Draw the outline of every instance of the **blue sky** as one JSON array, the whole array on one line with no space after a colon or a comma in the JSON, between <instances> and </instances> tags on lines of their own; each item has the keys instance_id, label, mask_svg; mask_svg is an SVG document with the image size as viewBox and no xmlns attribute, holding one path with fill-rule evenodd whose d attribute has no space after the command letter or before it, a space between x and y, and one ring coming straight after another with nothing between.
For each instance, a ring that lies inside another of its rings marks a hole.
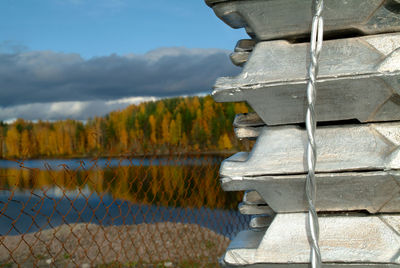
<instances>
[{"instance_id":1,"label":"blue sky","mask_svg":"<svg viewBox=\"0 0 400 268\"><path fill-rule=\"evenodd\" d=\"M51 50L56 52L77 53L85 58L114 54L142 53L161 47L216 48L232 50L237 40L246 37L244 29L235 30L230 28L217 18L209 7L201 0L145 0L141 1L133 0L1 0L0 5L0 27L2 50L18 49L26 48L32 50Z\"/></svg>"},{"instance_id":2,"label":"blue sky","mask_svg":"<svg viewBox=\"0 0 400 268\"><path fill-rule=\"evenodd\" d=\"M129 104L166 97L202 94L210 93L217 77L236 75L240 69L231 64L228 56L239 39L248 38L243 29L232 29L217 18L203 0L6 0L0 0L0 121L11 122L17 118L32 120L54 120L70 118L84 121L89 117L104 115L112 110L124 108Z\"/></svg>"}]
</instances>

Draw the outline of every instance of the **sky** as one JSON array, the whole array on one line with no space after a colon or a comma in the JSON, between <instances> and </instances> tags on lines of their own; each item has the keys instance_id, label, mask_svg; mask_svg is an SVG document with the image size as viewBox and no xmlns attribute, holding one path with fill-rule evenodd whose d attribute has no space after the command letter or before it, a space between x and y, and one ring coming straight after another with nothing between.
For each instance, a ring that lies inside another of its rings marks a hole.
<instances>
[{"instance_id":1,"label":"sky","mask_svg":"<svg viewBox=\"0 0 400 268\"><path fill-rule=\"evenodd\" d=\"M212 10L201 0L156 0L148 1L126 0L1 0L0 5L0 121L11 122L17 118L29 120L56 120L70 118L80 120L85 120L90 117L104 115L112 110L125 108L129 104L166 97L209 94L217 77L236 75L240 70L230 62L229 55L238 40L248 37L243 29L232 29L216 17Z\"/></svg>"}]
</instances>

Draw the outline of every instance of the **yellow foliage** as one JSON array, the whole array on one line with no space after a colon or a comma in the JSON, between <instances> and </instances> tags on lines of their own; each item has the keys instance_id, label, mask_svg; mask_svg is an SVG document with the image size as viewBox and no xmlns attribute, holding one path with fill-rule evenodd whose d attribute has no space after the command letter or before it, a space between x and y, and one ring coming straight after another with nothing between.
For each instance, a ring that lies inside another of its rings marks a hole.
<instances>
[{"instance_id":1,"label":"yellow foliage","mask_svg":"<svg viewBox=\"0 0 400 268\"><path fill-rule=\"evenodd\" d=\"M230 150L232 148L232 144L230 138L229 140L229 135L228 137L227 133L225 133L220 137L219 144L219 148L222 150Z\"/></svg>"},{"instance_id":2,"label":"yellow foliage","mask_svg":"<svg viewBox=\"0 0 400 268\"><path fill-rule=\"evenodd\" d=\"M21 148L20 147L20 134L16 128L17 127L12 126L8 131L7 133L6 140L5 140L7 152L9 157L20 157Z\"/></svg>"},{"instance_id":3,"label":"yellow foliage","mask_svg":"<svg viewBox=\"0 0 400 268\"><path fill-rule=\"evenodd\" d=\"M243 113L248 113L248 108L246 104L247 103L241 102L239 103L235 103L234 105L234 109L236 114Z\"/></svg>"},{"instance_id":4,"label":"yellow foliage","mask_svg":"<svg viewBox=\"0 0 400 268\"><path fill-rule=\"evenodd\" d=\"M156 120L154 116L155 115L150 115L149 120L149 121L151 128L150 141L154 144L158 143L157 142L156 131Z\"/></svg>"}]
</instances>

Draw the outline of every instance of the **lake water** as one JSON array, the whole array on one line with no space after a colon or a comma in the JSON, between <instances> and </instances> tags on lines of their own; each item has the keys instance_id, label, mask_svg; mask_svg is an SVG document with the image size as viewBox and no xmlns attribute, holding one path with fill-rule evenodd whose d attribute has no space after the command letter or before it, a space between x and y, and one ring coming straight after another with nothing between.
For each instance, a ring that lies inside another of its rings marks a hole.
<instances>
[{"instance_id":1,"label":"lake water","mask_svg":"<svg viewBox=\"0 0 400 268\"><path fill-rule=\"evenodd\" d=\"M211 157L188 157L174 158L168 157L146 158L108 158L88 159L84 158L72 159L44 159L22 160L0 160L0 169L19 168L23 167L28 168L59 170L64 168L66 166L70 169L76 169L88 167L99 168L113 167L130 166L176 166L209 165L216 164L218 165L223 159L223 157L209 156Z\"/></svg>"},{"instance_id":2,"label":"lake water","mask_svg":"<svg viewBox=\"0 0 400 268\"><path fill-rule=\"evenodd\" d=\"M114 225L164 222L165 221L199 224L226 236L231 237L248 226L249 217L237 213L237 205L241 198L241 193L226 193L221 190L218 178L219 163L222 159L218 157L190 157L192 158L112 159L31 160L22 162L0 160L0 235L15 235L54 227L63 224L87 222L105 225Z\"/></svg>"}]
</instances>

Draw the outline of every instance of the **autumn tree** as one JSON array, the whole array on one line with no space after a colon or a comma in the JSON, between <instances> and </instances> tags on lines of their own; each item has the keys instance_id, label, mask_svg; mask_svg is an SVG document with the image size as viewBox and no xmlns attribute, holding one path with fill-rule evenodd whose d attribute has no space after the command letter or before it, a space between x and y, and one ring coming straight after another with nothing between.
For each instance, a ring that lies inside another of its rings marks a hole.
<instances>
[{"instance_id":1,"label":"autumn tree","mask_svg":"<svg viewBox=\"0 0 400 268\"><path fill-rule=\"evenodd\" d=\"M164 99L136 104L121 110L114 111L103 117L95 117L85 122L73 120L67 120L51 122L41 121L34 123L20 119L11 124L0 123L0 157L12 158L47 157L100 155L141 154L166 153L172 149L176 152L188 152L195 151L200 152L209 151L243 149L242 144L234 137L232 124L235 114L248 112L248 106L244 103L216 103L210 96L202 97L196 96Z\"/></svg>"},{"instance_id":2,"label":"autumn tree","mask_svg":"<svg viewBox=\"0 0 400 268\"><path fill-rule=\"evenodd\" d=\"M21 154L20 133L17 129L15 125L14 125L10 127L7 133L5 141L7 153L7 157L20 157Z\"/></svg>"}]
</instances>

